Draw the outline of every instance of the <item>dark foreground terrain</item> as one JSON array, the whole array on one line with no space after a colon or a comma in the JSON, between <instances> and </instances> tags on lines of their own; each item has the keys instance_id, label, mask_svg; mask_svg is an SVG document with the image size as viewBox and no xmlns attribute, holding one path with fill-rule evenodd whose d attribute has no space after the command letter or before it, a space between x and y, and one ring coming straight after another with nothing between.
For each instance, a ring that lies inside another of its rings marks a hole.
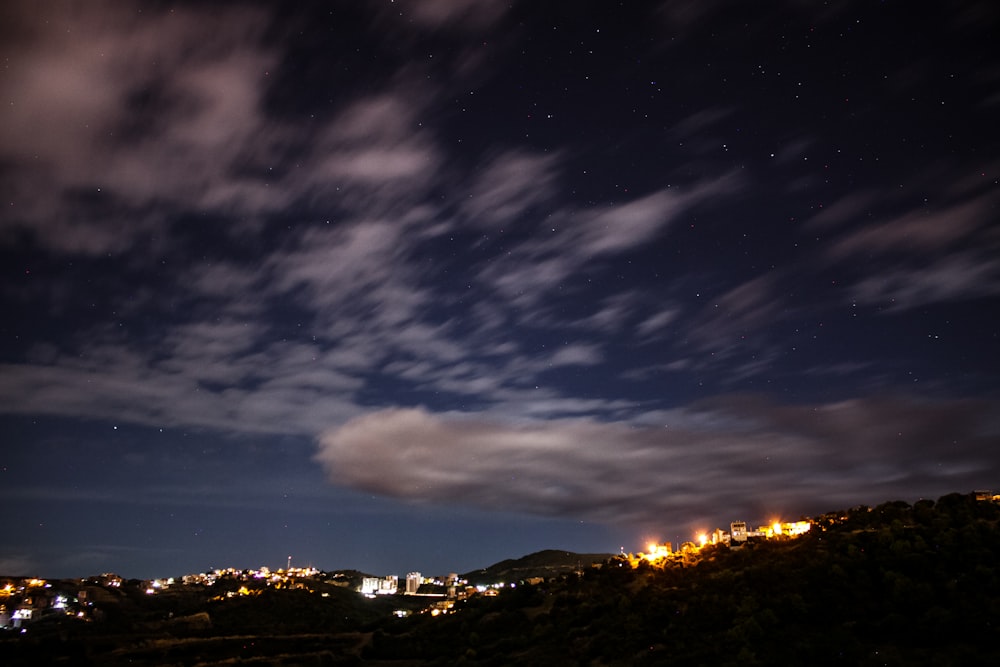
<instances>
[{"instance_id":1,"label":"dark foreground terrain","mask_svg":"<svg viewBox=\"0 0 1000 667\"><path fill-rule=\"evenodd\" d=\"M216 667L223 665L711 665L1000 665L1000 505L954 493L937 501L893 502L824 515L804 537L747 544L737 549L715 545L657 565L610 558L601 567L561 568L539 563L557 552L504 564L504 572L529 571L531 563L553 574L491 596L476 595L457 603L452 613L420 613L428 599L398 596L368 600L347 588L318 578L297 588L253 592L225 597L226 581L210 587L182 586L154 597L126 586L106 593L99 618L86 621L55 614L30 623L23 634L10 630L0 633L0 665L174 665ZM392 611L406 607L414 614L397 619Z\"/></svg>"}]
</instances>

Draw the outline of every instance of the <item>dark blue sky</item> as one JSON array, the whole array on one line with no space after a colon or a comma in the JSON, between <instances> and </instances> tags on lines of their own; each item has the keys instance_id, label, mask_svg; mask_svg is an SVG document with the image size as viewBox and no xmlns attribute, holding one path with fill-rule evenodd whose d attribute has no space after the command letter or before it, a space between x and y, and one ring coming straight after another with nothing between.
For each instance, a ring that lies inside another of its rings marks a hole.
<instances>
[{"instance_id":1,"label":"dark blue sky","mask_svg":"<svg viewBox=\"0 0 1000 667\"><path fill-rule=\"evenodd\" d=\"M0 9L0 300L0 495L8 528L0 539L0 574L167 576L219 566L303 564L384 573L464 571L547 547L593 552L640 548L647 538L688 539L695 529L1000 486L999 313L1000 65L994 43L1000 17L992 2L772 2L550 3L455 0L276 3L254 2L17 2Z\"/></svg>"}]
</instances>

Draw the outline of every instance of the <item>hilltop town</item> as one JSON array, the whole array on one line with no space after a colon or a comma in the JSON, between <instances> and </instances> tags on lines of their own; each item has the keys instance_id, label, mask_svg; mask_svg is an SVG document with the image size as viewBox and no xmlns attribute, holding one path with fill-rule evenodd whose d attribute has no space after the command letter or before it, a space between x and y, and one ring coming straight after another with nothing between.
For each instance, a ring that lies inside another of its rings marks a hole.
<instances>
[{"instance_id":1,"label":"hilltop town","mask_svg":"<svg viewBox=\"0 0 1000 667\"><path fill-rule=\"evenodd\" d=\"M138 580L107 574L79 579L0 578L0 665L64 663L87 665L228 665L238 658L264 664L467 664L551 663L558 656L572 656L571 664L690 664L743 655L742 664L772 664L782 655L797 664L815 663L832 650L849 664L868 664L873 651L897 657L887 664L968 664L978 658L1000 657L995 628L1000 627L1000 573L995 555L1000 549L1000 496L981 491L909 503L897 501L753 527L742 520L677 545L654 542L638 553L592 554L545 551L464 574L425 577L414 571L403 577L301 567L242 569L226 568L162 579Z\"/></svg>"},{"instance_id":2,"label":"hilltop town","mask_svg":"<svg viewBox=\"0 0 1000 667\"><path fill-rule=\"evenodd\" d=\"M366 599L387 596L429 600L425 607L412 602L392 611L395 616L406 617L415 611L435 616L455 611L455 603L477 596L495 597L503 589L521 584L538 585L545 581L545 572L528 572L515 581L491 580L473 582L457 573L425 577L419 572L409 572L402 581L397 574L375 576L355 571L324 572L312 567L293 567L290 555L286 567L273 570L266 566L255 569L222 568L175 577L126 581L120 575L109 573L78 579L47 580L36 577L0 577L0 630L26 631L33 621L63 616L86 622L103 621L102 607L116 602L115 592L124 585L147 596L154 596L188 587L215 592L208 598L214 602L261 595L264 590L298 590L330 597L329 587L354 591ZM731 522L728 532L721 529L701 533L675 547L671 542L650 542L643 551L626 553L623 547L617 557L637 568L640 563L663 564L696 558L705 548L720 546L737 549L753 542L796 539L814 528L824 530L848 519L848 513L835 512L791 522L776 521L754 527L741 520ZM562 571L579 570L583 567L601 567L611 554L593 554L585 565L579 558L574 569L564 564ZM978 502L1000 503L1000 495L989 491L975 491L971 496Z\"/></svg>"},{"instance_id":3,"label":"hilltop town","mask_svg":"<svg viewBox=\"0 0 1000 667\"><path fill-rule=\"evenodd\" d=\"M312 567L293 567L290 555L286 567L273 570L266 566L254 569L222 568L179 576L146 580L126 580L117 574L109 573L78 579L47 580L36 577L0 578L0 630L26 631L34 621L63 616L86 622L103 621L103 607L116 601L115 593L123 586L147 596L161 595L187 587L216 592L209 599L214 602L261 595L264 590L302 590L329 598L329 586L355 591L362 597L399 596L427 599L427 605L416 611L434 616L455 611L455 603L476 596L494 597L505 588L518 586L518 581L478 581L471 584L469 578L454 573L425 577L419 572L410 572L403 578L395 574L375 576L353 571L324 572ZM756 540L792 539L812 529L813 519L793 522L776 522L749 529L744 521L731 522L729 532L717 529L674 547L670 542L648 544L645 552L619 554L634 567L641 561L654 562L691 557L707 546L722 545L737 548ZM586 563L578 562L578 567L598 567L612 554L597 554ZM539 585L546 577L531 573L519 579L522 584ZM415 611L412 603L392 612L404 618Z\"/></svg>"}]
</instances>

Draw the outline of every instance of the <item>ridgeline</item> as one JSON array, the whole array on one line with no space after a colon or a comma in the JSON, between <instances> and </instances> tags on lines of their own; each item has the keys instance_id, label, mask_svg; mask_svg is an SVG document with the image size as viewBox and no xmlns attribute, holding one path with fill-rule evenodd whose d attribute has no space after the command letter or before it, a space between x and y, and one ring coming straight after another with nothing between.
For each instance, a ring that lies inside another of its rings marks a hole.
<instances>
[{"instance_id":1,"label":"ridgeline","mask_svg":"<svg viewBox=\"0 0 1000 667\"><path fill-rule=\"evenodd\" d=\"M809 665L945 665L1000 664L1000 504L971 495L955 494L911 504L898 501L815 517L813 530L800 537L747 543L737 549L718 544L658 565L609 557L597 568L588 556L553 551L495 565L484 577L530 572L535 583L506 588L496 596L472 595L445 614L416 613L402 619L391 612L406 606L416 612L418 600L411 595L369 600L342 586L321 583L294 590L266 590L257 595L219 601L219 591L177 591L172 598L119 592L120 602L107 601L104 621L74 624L71 619L39 620L24 634L0 632L0 664L145 665L368 665L408 667L422 665Z\"/></svg>"}]
</instances>

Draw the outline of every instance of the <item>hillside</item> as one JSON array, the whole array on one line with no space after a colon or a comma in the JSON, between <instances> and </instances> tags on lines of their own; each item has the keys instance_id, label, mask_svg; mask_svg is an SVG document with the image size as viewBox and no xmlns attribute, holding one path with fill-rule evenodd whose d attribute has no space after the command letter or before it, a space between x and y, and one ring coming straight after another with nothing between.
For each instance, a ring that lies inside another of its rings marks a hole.
<instances>
[{"instance_id":1,"label":"hillside","mask_svg":"<svg viewBox=\"0 0 1000 667\"><path fill-rule=\"evenodd\" d=\"M735 550L719 544L655 566L643 561L634 569L625 558L605 558L601 567L586 567L591 557L547 550L478 570L479 574L522 580L543 575L543 583L506 588L496 597L476 596L457 603L452 613L394 618L392 610L426 608L427 599L393 595L369 601L341 586L319 582L293 590L262 590L259 594L220 600L217 592L196 587L150 598L125 587L100 623L37 622L25 636L0 632L0 664L153 665L378 665L382 666L543 664L550 665L773 665L782 664L919 665L1000 664L1000 505L953 493L936 501L892 502L823 515L803 537L752 542Z\"/></svg>"},{"instance_id":2,"label":"hillside","mask_svg":"<svg viewBox=\"0 0 1000 667\"><path fill-rule=\"evenodd\" d=\"M541 577L545 579L564 574L568 574L589 567L593 564L606 562L613 554L580 554L566 551L549 549L533 553L517 559L507 559L485 568L461 575L472 585L500 582L522 581Z\"/></svg>"},{"instance_id":3,"label":"hillside","mask_svg":"<svg viewBox=\"0 0 1000 667\"><path fill-rule=\"evenodd\" d=\"M365 656L378 660L421 659L423 664L690 665L694 664L783 665L791 664L932 665L1000 664L1000 507L955 493L935 502L922 500L913 506L900 502L827 515L818 528L800 539L760 542L736 550L721 546L704 549L698 558L655 567L644 564L634 570L621 560L540 586L520 587L493 600L472 599L460 613L439 619L420 619L396 632L378 632Z\"/></svg>"}]
</instances>

